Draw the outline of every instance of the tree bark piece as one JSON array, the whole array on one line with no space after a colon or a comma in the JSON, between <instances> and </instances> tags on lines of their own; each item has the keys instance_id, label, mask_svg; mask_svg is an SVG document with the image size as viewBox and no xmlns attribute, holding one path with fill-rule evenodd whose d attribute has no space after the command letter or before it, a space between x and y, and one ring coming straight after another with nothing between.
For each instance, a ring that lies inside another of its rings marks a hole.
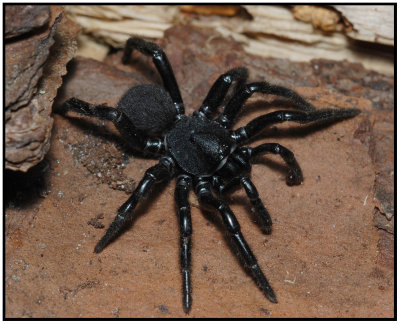
<instances>
[{"instance_id":1,"label":"tree bark piece","mask_svg":"<svg viewBox=\"0 0 400 324\"><path fill-rule=\"evenodd\" d=\"M52 103L62 82L62 75L66 74L66 64L72 57L76 49L76 44L75 40L79 27L72 22L63 18L63 9L59 6L48 6L50 14L47 28L43 30L29 29L22 39L9 39L6 43L6 65L5 120L6 168L11 170L24 172L41 161L49 149L49 142L53 121L51 114ZM13 7L11 11L20 10L22 15L26 10L24 6L5 6ZM17 30L18 28L10 26L9 30Z\"/></svg>"}]
</instances>

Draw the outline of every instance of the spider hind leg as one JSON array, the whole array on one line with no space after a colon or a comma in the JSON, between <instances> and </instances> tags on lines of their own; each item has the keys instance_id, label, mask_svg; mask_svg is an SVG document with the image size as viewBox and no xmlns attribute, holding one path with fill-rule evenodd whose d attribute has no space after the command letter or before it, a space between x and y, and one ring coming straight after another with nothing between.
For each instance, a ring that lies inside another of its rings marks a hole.
<instances>
[{"instance_id":1,"label":"spider hind leg","mask_svg":"<svg viewBox=\"0 0 400 324\"><path fill-rule=\"evenodd\" d=\"M257 189L248 176L244 176L240 178L240 183L244 189L250 201L253 206L255 212L258 217L261 229L263 233L267 234L271 233L272 226L272 222L271 217L269 213L260 198Z\"/></svg>"},{"instance_id":2,"label":"spider hind leg","mask_svg":"<svg viewBox=\"0 0 400 324\"><path fill-rule=\"evenodd\" d=\"M237 187L242 186L246 193L253 207L257 220L256 220L264 234L270 234L272 229L272 222L271 217L265 206L259 197L258 192L255 186L247 175L242 175L244 176L235 177L231 180L225 183L220 176L214 176L212 184L214 189L218 194L223 195Z\"/></svg>"},{"instance_id":3,"label":"spider hind leg","mask_svg":"<svg viewBox=\"0 0 400 324\"><path fill-rule=\"evenodd\" d=\"M196 185L195 192L198 197L200 204L208 206L218 211L222 218L224 224L234 244L238 251L240 256L244 263L246 268L250 273L255 282L263 292L266 297L272 302L276 303L277 299L273 290L259 266L256 258L252 252L240 229L240 225L235 216L227 204L213 196L210 189L211 183L200 178L199 178Z\"/></svg>"},{"instance_id":4,"label":"spider hind leg","mask_svg":"<svg viewBox=\"0 0 400 324\"><path fill-rule=\"evenodd\" d=\"M55 112L64 115L69 111L72 111L81 115L89 116L91 117L95 117L101 120L105 120L115 122L120 118L120 112L114 108L102 105L94 105L79 99L73 97L64 102L63 104L55 108Z\"/></svg>"},{"instance_id":5,"label":"spider hind leg","mask_svg":"<svg viewBox=\"0 0 400 324\"><path fill-rule=\"evenodd\" d=\"M96 118L102 120L113 122L115 126L126 141L133 149L156 156L165 153L164 142L159 138L150 138L143 132L136 129L126 114L118 109L102 105L95 105L73 97L64 102L63 104L55 108L55 112L62 115L66 115L70 111L85 116Z\"/></svg>"},{"instance_id":6,"label":"spider hind leg","mask_svg":"<svg viewBox=\"0 0 400 324\"><path fill-rule=\"evenodd\" d=\"M180 92L174 73L167 57L162 48L157 44L152 42L146 41L140 38L136 37L132 37L127 40L122 60L123 64L127 64L131 55L132 51L136 49L145 55L153 58L153 62L157 69L163 81L164 86L169 93L174 103L174 105L179 115L185 114L184 107L182 99Z\"/></svg>"},{"instance_id":7,"label":"spider hind leg","mask_svg":"<svg viewBox=\"0 0 400 324\"><path fill-rule=\"evenodd\" d=\"M177 177L175 193L175 199L178 209L180 236L180 263L182 274L182 278L183 306L185 313L189 313L192 305L191 286L191 280L190 276L191 272L191 245L192 225L189 201L188 200L188 196L191 186L191 178L185 174Z\"/></svg>"}]
</instances>

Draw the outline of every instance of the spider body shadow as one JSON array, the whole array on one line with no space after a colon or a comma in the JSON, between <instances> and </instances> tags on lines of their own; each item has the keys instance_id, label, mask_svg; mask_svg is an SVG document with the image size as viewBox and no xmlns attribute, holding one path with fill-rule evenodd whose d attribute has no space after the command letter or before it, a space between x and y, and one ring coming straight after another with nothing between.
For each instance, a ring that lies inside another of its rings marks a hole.
<instances>
[{"instance_id":1,"label":"spider body shadow","mask_svg":"<svg viewBox=\"0 0 400 324\"><path fill-rule=\"evenodd\" d=\"M63 114L69 111L113 122L122 136L133 148L160 160L157 164L147 170L132 195L118 210L117 215L94 249L99 254L109 243L119 236L129 222L138 203L143 200L155 184L176 178L175 198L178 213L180 234L180 263L182 275L183 307L187 314L192 307L191 286L191 245L192 225L188 193L193 189L201 205L219 213L223 224L248 272L267 298L272 302L277 302L277 298L240 230L240 226L233 212L220 196L239 186L243 188L253 207L262 231L266 234L270 234L272 223L271 218L250 178L252 159L266 153L279 154L287 165L288 171L286 180L288 185L299 185L303 179L301 170L292 152L278 143L265 143L255 147L243 146L268 126L287 121L293 121L301 124L327 122L354 117L361 111L354 109L331 109L317 110L293 90L263 82L247 83L248 71L243 67L234 68L221 75L215 82L209 91L200 108L191 116L186 116L180 92L174 74L167 58L161 47L154 43L132 36L127 42L123 57L123 63L127 64L133 50L138 50L143 54L151 57L164 83L164 87L151 84L139 85L128 90L121 99L116 108L91 104L75 98L68 99L57 111ZM274 94L292 101L294 110L279 110L259 116L243 127L232 130L235 119L246 101L254 93ZM232 84L236 84L231 98L223 108L222 113L218 112Z\"/></svg>"}]
</instances>

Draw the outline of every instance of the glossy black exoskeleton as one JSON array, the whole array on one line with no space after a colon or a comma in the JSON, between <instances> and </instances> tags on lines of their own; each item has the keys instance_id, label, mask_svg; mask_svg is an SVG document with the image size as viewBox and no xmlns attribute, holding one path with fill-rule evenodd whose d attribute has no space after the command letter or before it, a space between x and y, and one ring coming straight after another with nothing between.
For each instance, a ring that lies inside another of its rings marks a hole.
<instances>
[{"instance_id":1,"label":"glossy black exoskeleton","mask_svg":"<svg viewBox=\"0 0 400 324\"><path fill-rule=\"evenodd\" d=\"M303 123L321 122L351 118L360 112L356 109L331 109L317 110L294 91L264 82L247 83L248 71L243 67L234 68L221 75L214 83L199 109L191 116L185 116L184 106L174 74L167 58L161 47L156 44L133 36L127 42L123 57L123 63L127 63L133 50L137 50L146 55L152 57L155 65L163 80L164 87L150 84L135 86L122 97L116 108L91 104L75 98L68 99L59 109L60 114L69 111L113 122L125 140L135 149L159 159L159 163L148 169L131 196L118 210L118 214L94 249L98 254L114 239L120 235L121 231L130 220L137 203L146 196L154 184L176 177L175 198L178 210L180 233L180 260L183 284L183 306L186 313L190 311L192 303L191 290L191 244L192 226L190 208L188 197L189 191L193 188L201 205L210 207L218 212L245 266L256 283L270 301L277 302L275 294L258 264L257 260L242 234L238 221L230 208L220 197L235 186L242 186L250 201L258 218L262 231L268 235L271 231L272 222L270 216L260 199L256 188L250 179L250 175L252 159L261 154L270 153L280 155L288 166L287 185L299 185L303 179L301 170L292 152L278 143L267 143L254 147L244 146L265 128L273 124L288 121ZM245 102L252 94L256 92L281 96L292 101L294 110L280 110L262 115L240 128L232 130L235 119ZM225 107L221 107L233 82L236 86Z\"/></svg>"}]
</instances>

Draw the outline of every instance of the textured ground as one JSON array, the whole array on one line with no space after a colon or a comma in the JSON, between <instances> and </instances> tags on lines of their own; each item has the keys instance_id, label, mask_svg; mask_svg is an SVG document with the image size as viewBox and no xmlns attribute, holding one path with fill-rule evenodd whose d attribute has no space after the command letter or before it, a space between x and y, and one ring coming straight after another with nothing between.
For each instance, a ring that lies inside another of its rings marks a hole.
<instances>
[{"instance_id":1,"label":"textured ground","mask_svg":"<svg viewBox=\"0 0 400 324\"><path fill-rule=\"evenodd\" d=\"M113 127L97 121L55 116L50 152L45 161L26 174L5 173L6 235L5 286L6 317L257 317L261 318L304 317L394 317L393 243L393 197L393 79L345 62L314 61L309 64L296 64L283 60L269 60L250 56L234 43L220 38L211 31L198 31L187 28L173 28L161 42L175 71L188 114L196 109L219 74L234 66L245 65L250 69L250 80L265 80L295 89L317 107L359 108L363 113L354 119L322 127L300 127L295 124L278 125L265 131L253 145L264 142L278 142L294 151L303 171L304 184L288 188L285 183L285 168L279 157L265 156L253 167L252 178L274 221L272 235L264 236L252 220L249 202L242 191L236 191L228 201L241 223L243 232L278 297L278 304L270 303L241 267L220 229L216 214L202 211L192 195L193 242L192 259L193 308L189 315L184 314L181 303L181 276L179 266L179 232L173 197L174 182L156 189L145 203L137 207L134 225L100 254L93 254L93 248L146 169L156 162L136 156L119 140ZM58 102L73 96L98 104L115 105L122 94L133 84L160 81L151 64L140 55L134 55L130 68L120 65L120 52L110 56L105 63L79 58L71 62ZM285 102L272 97L255 96L248 103L238 125L242 125L265 111L285 106Z\"/></svg>"}]
</instances>

